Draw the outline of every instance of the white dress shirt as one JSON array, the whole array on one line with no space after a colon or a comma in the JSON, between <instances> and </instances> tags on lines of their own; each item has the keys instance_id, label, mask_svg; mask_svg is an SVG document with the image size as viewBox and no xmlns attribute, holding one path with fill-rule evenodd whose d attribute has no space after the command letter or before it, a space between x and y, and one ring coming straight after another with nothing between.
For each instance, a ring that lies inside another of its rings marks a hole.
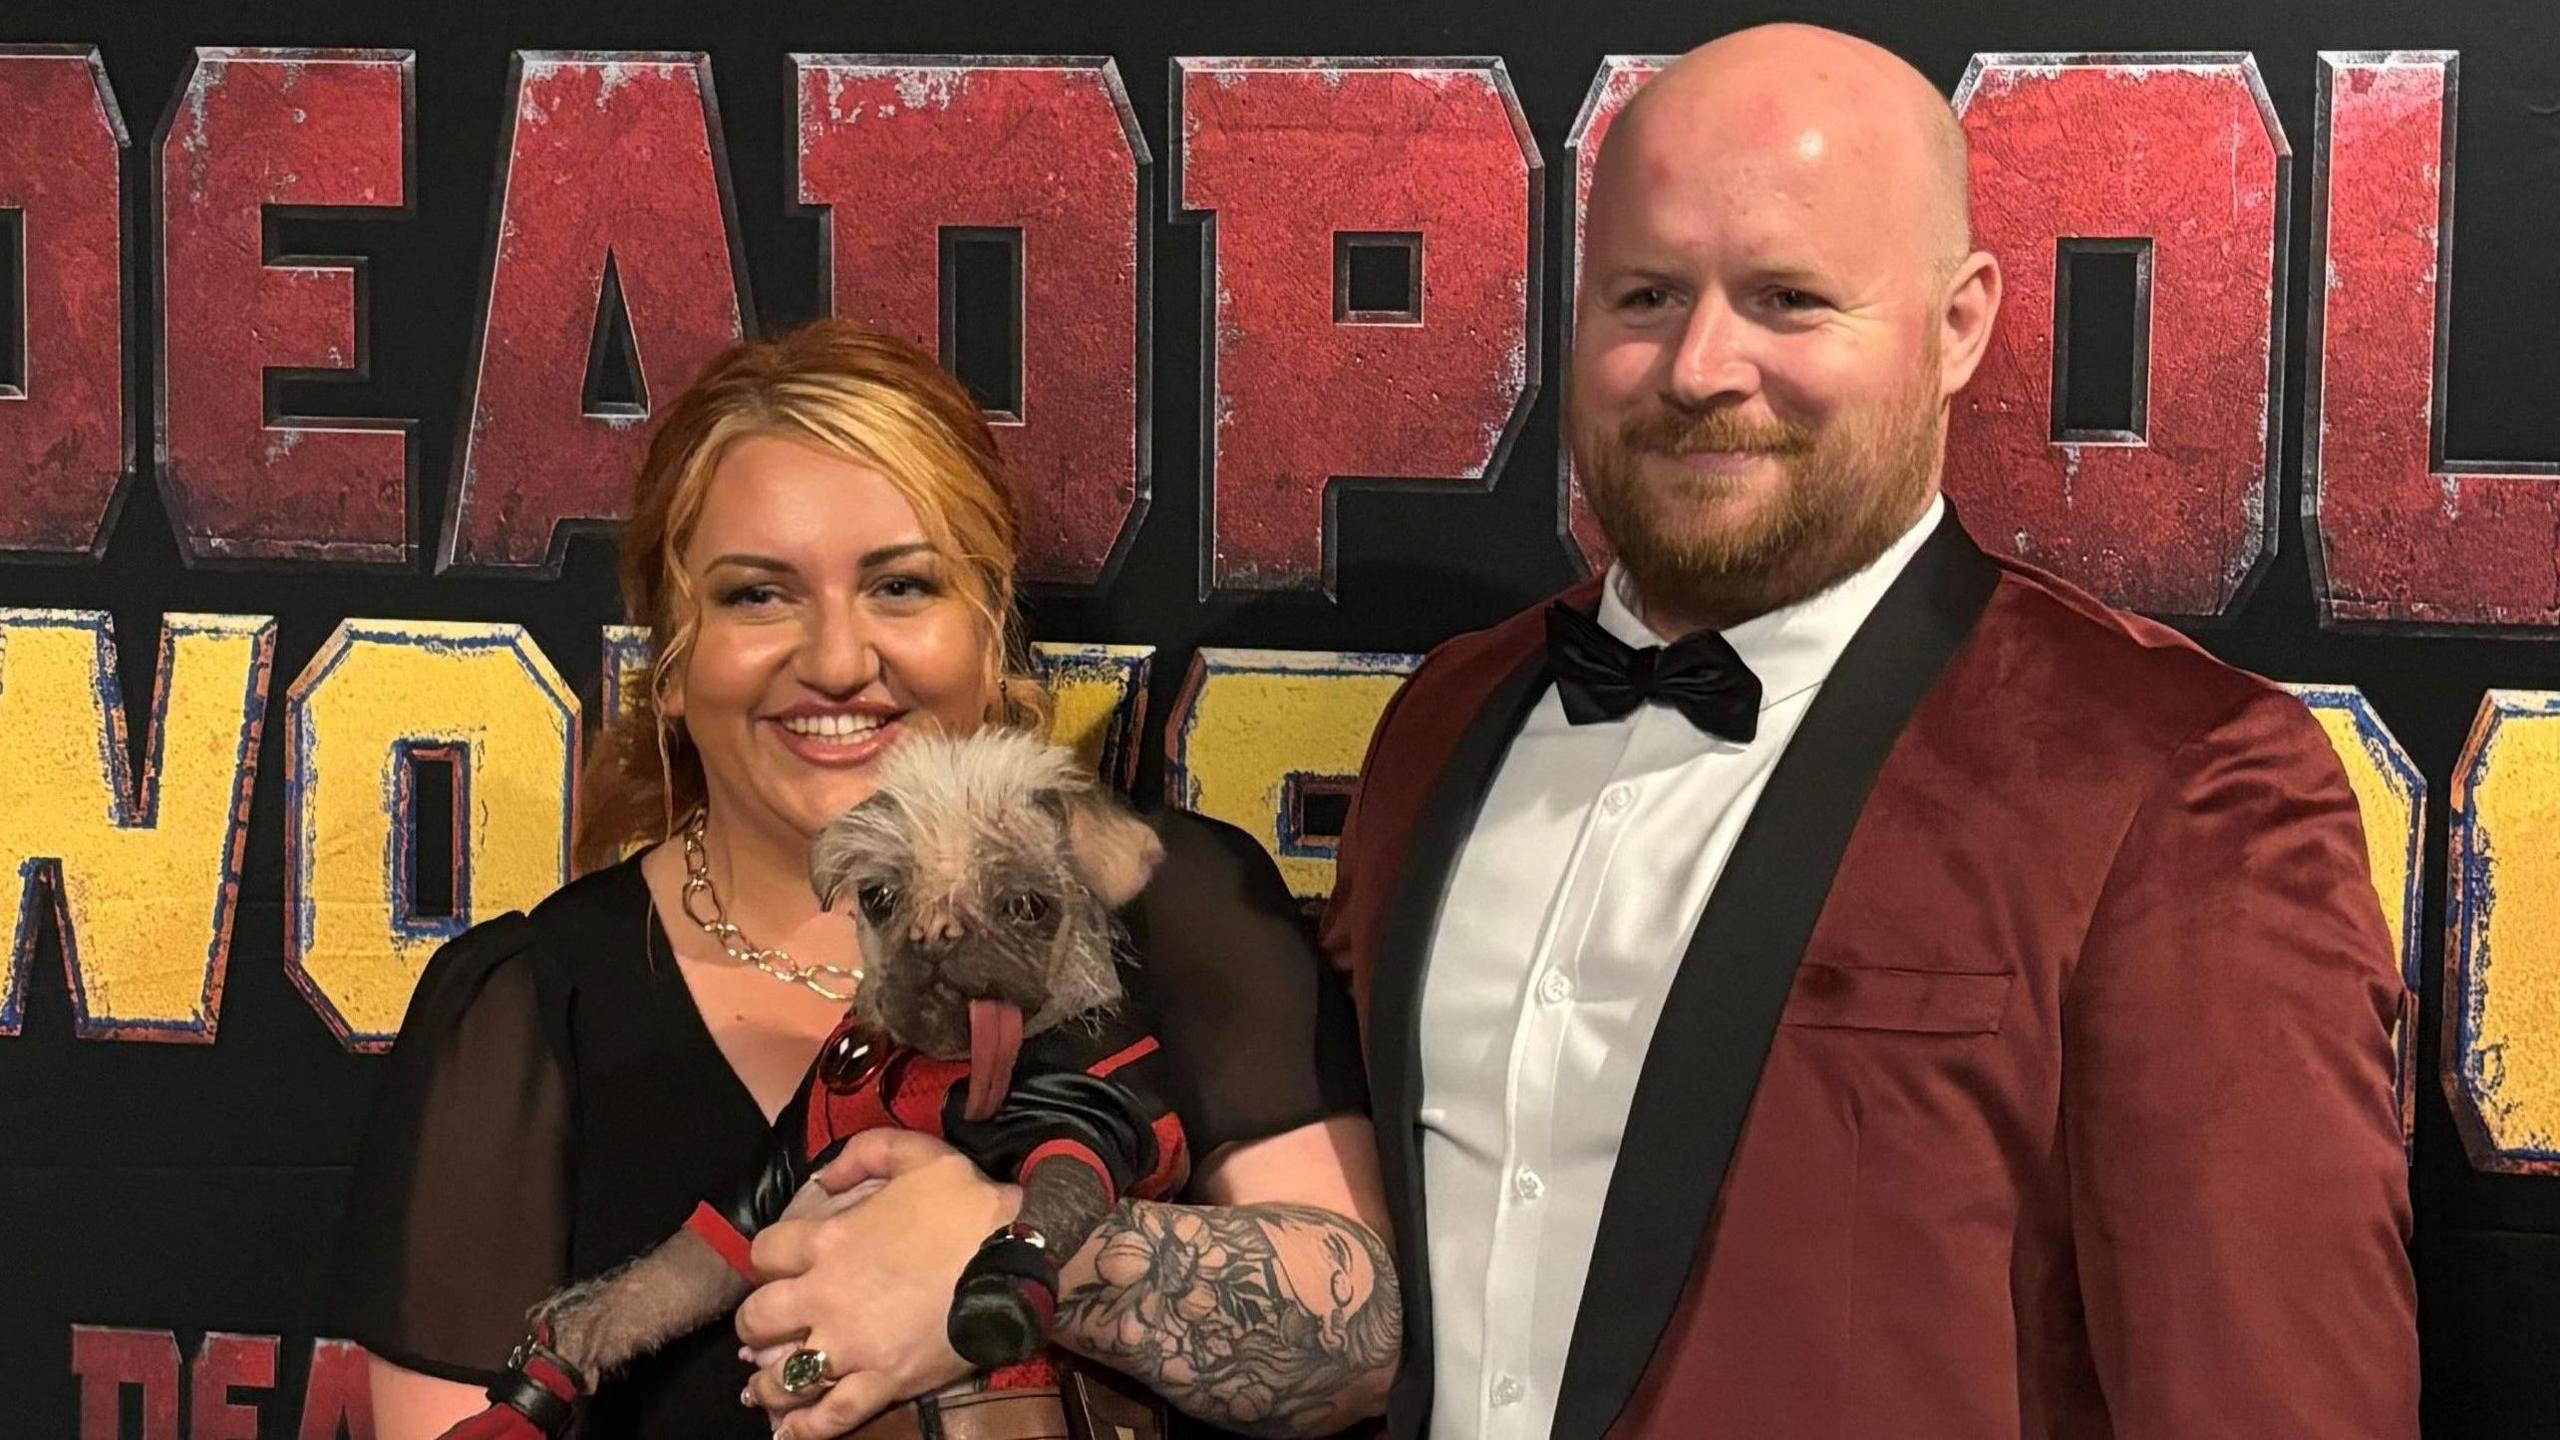
<instances>
[{"instance_id":1,"label":"white dress shirt","mask_svg":"<svg viewBox=\"0 0 2560 1440\"><path fill-rule=\"evenodd\" d=\"M1873 564L1823 594L1723 632L1764 687L1755 739L1739 745L1704 734L1672 707L1645 704L1621 720L1573 726L1550 688L1508 749L1461 851L1431 943L1421 1000L1421 1133L1436 1364L1431 1431L1436 1440L1548 1436L1602 1210L1640 1068L1686 944L1755 801L1822 682L1875 604L1938 522L1944 502L1933 500L1926 515ZM1663 644L1629 605L1627 577L1612 567L1597 616L1608 632L1635 646Z\"/></svg>"}]
</instances>

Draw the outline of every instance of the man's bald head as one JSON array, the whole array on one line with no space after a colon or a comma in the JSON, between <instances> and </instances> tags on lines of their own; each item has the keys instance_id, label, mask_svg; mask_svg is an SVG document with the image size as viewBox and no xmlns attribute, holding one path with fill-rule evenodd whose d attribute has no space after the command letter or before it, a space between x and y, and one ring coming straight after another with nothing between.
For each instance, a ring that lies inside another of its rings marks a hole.
<instances>
[{"instance_id":1,"label":"man's bald head","mask_svg":"<svg viewBox=\"0 0 2560 1440\"><path fill-rule=\"evenodd\" d=\"M1566 419L1585 493L1653 621L1722 625L1804 599L1868 563L1920 517L1937 486L1949 403L1979 362L1998 306L1997 260L1969 247L1963 133L1944 99L1908 64L1868 43L1807 26L1775 25L1737 33L1695 50L1650 79L1604 133L1586 213Z\"/></svg>"},{"instance_id":2,"label":"man's bald head","mask_svg":"<svg viewBox=\"0 0 2560 1440\"><path fill-rule=\"evenodd\" d=\"M1948 102L1920 72L1892 52L1856 37L1801 24L1771 24L1720 37L1683 55L1648 81L1614 120L1595 168L1592 205L1602 204L1603 188L1622 182L1652 154L1760 149L1802 171L1825 171L1868 197L1875 219L1908 224L1925 257L1950 270L1971 251L1966 147L1961 124Z\"/></svg>"}]
</instances>

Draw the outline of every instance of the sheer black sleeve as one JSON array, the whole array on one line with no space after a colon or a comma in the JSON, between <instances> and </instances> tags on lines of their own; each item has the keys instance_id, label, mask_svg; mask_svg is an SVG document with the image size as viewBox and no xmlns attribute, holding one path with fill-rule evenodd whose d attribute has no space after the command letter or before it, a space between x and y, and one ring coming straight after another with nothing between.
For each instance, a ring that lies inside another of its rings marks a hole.
<instances>
[{"instance_id":1,"label":"sheer black sleeve","mask_svg":"<svg viewBox=\"0 0 2560 1440\"><path fill-rule=\"evenodd\" d=\"M438 951L417 984L361 1146L338 1243L326 1306L329 1326L389 1362L440 1378L480 1384L495 1377L524 1329L529 1308L569 1278L571 1113L569 1080L548 991L553 982L532 923L511 914L474 928Z\"/></svg>"},{"instance_id":2,"label":"sheer black sleeve","mask_svg":"<svg viewBox=\"0 0 2560 1440\"><path fill-rule=\"evenodd\" d=\"M1162 867L1129 911L1131 936L1138 953L1128 986L1143 1001L1173 1066L1174 1103L1184 1122L1195 1169L1224 1145L1268 1137L1339 1114L1367 1112L1365 1076L1351 1001L1315 944L1311 924L1270 857L1249 835L1230 825L1176 809L1155 816L1167 853Z\"/></svg>"}]
</instances>

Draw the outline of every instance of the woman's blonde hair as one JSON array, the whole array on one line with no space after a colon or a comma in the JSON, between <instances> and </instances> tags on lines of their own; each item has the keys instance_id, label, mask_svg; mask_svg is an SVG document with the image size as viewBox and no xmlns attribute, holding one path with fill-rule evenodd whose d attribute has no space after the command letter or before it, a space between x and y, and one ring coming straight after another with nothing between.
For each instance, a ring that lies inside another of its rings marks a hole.
<instances>
[{"instance_id":1,"label":"woman's blonde hair","mask_svg":"<svg viewBox=\"0 0 2560 1440\"><path fill-rule=\"evenodd\" d=\"M619 557L626 620L649 631L647 684L625 686L623 713L608 717L580 781L580 817L572 853L580 871L613 861L629 844L668 835L706 802L700 754L660 707L667 683L684 665L697 632L700 605L681 562L717 468L732 445L752 435L781 436L814 445L880 470L914 510L925 534L951 567L954 589L974 610L984 648L988 722L1043 729L1048 719L1047 694L1032 676L1014 602L1019 514L1012 481L974 399L923 350L901 339L843 320L820 320L777 340L739 342L718 355L660 417L635 481Z\"/></svg>"}]
</instances>

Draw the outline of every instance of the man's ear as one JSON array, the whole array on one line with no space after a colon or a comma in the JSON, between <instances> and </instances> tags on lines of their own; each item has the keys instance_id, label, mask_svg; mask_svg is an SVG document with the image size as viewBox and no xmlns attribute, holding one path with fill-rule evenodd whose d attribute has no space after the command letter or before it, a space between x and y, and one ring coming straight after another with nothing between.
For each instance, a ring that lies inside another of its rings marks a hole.
<instances>
[{"instance_id":1,"label":"man's ear","mask_svg":"<svg viewBox=\"0 0 2560 1440\"><path fill-rule=\"evenodd\" d=\"M1988 252L1974 251L1954 269L1937 322L1940 328L1941 399L1951 399L1971 380L1992 336L2003 293L2003 278L1997 259Z\"/></svg>"},{"instance_id":2,"label":"man's ear","mask_svg":"<svg viewBox=\"0 0 2560 1440\"><path fill-rule=\"evenodd\" d=\"M1127 903L1143 890L1163 858L1163 845L1153 828L1113 799L1096 790L1080 790L1061 797L1070 859L1080 877L1107 906L1115 909Z\"/></svg>"}]
</instances>

